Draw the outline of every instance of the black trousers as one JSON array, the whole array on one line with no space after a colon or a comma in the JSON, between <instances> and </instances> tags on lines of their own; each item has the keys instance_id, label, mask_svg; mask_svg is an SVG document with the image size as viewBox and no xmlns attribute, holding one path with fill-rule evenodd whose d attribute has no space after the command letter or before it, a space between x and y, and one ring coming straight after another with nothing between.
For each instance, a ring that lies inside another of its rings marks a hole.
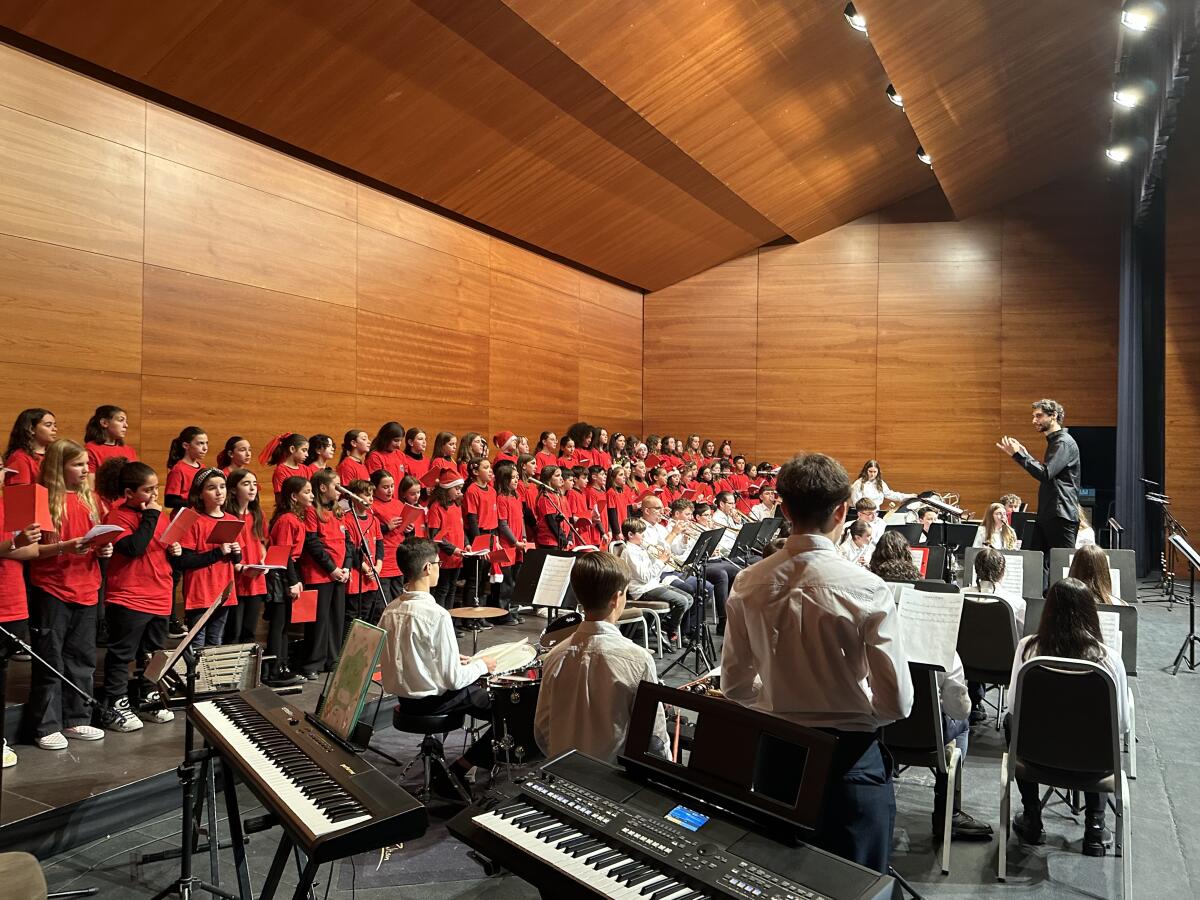
<instances>
[{"instance_id":1,"label":"black trousers","mask_svg":"<svg viewBox=\"0 0 1200 900\"><path fill-rule=\"evenodd\" d=\"M237 606L230 609L225 632L225 643L256 643L257 633L268 594L244 596L239 595Z\"/></svg>"},{"instance_id":2,"label":"black trousers","mask_svg":"<svg viewBox=\"0 0 1200 900\"><path fill-rule=\"evenodd\" d=\"M461 711L476 718L490 718L492 703L488 690L480 685L470 685L461 689L449 691L445 693L417 699L397 698L400 712L411 715L442 715ZM494 764L495 759L492 744L492 730L489 726L468 749L462 758L472 765L490 769Z\"/></svg>"},{"instance_id":3,"label":"black trousers","mask_svg":"<svg viewBox=\"0 0 1200 900\"><path fill-rule=\"evenodd\" d=\"M812 844L878 872L886 873L889 866L896 812L894 786L892 782L893 761L876 732L854 732L822 729L838 737L821 824Z\"/></svg>"},{"instance_id":4,"label":"black trousers","mask_svg":"<svg viewBox=\"0 0 1200 900\"><path fill-rule=\"evenodd\" d=\"M346 584L329 582L309 587L317 591L316 617L314 622L306 624L304 658L301 668L304 672L315 673L327 670L335 664L340 653L342 632L345 616Z\"/></svg>"},{"instance_id":5,"label":"black trousers","mask_svg":"<svg viewBox=\"0 0 1200 900\"><path fill-rule=\"evenodd\" d=\"M65 602L35 587L29 596L31 617L32 647L50 666L64 674L71 683L90 694L95 670L97 605L87 606ZM26 706L26 713L37 737L43 737L60 731L64 728L90 724L92 716L87 704L77 693L63 687L56 676L47 672L43 666L35 663L32 670L30 693Z\"/></svg>"},{"instance_id":6,"label":"black trousers","mask_svg":"<svg viewBox=\"0 0 1200 900\"><path fill-rule=\"evenodd\" d=\"M1043 551L1043 589L1049 586L1050 550L1054 548L1074 549L1078 530L1078 521L1074 522L1055 516L1039 516L1035 522L1030 546L1022 548Z\"/></svg>"},{"instance_id":7,"label":"black trousers","mask_svg":"<svg viewBox=\"0 0 1200 900\"><path fill-rule=\"evenodd\" d=\"M276 674L289 668L289 656L288 633L291 618L292 598L288 596L284 599L268 603L265 610L268 623L268 636L265 650L266 654L275 658L273 662L268 664L271 672Z\"/></svg>"},{"instance_id":8,"label":"black trousers","mask_svg":"<svg viewBox=\"0 0 1200 900\"><path fill-rule=\"evenodd\" d=\"M465 576L465 584L460 605L474 605L474 599L478 596L479 606L489 606L499 599L499 585L490 585L489 578L491 563L486 557L469 557L464 559L462 571ZM494 530L481 530L480 534L496 534Z\"/></svg>"},{"instance_id":9,"label":"black trousers","mask_svg":"<svg viewBox=\"0 0 1200 900\"><path fill-rule=\"evenodd\" d=\"M378 623L384 607L386 605L385 598L381 596L379 591L373 588L360 593L346 594L345 617L343 635L348 631L351 621L356 618L361 619L373 625ZM388 587L384 585L384 592Z\"/></svg>"},{"instance_id":10,"label":"black trousers","mask_svg":"<svg viewBox=\"0 0 1200 900\"><path fill-rule=\"evenodd\" d=\"M108 633L108 642L104 659L104 702L110 708L119 700L127 696L131 673L130 664L136 661L142 662L153 652L166 646L168 622L168 616L138 611L109 601L104 609Z\"/></svg>"},{"instance_id":11,"label":"black trousers","mask_svg":"<svg viewBox=\"0 0 1200 900\"><path fill-rule=\"evenodd\" d=\"M461 568L441 568L438 582L432 592L439 605L448 610L455 606L456 588L456 582L462 570Z\"/></svg>"}]
</instances>

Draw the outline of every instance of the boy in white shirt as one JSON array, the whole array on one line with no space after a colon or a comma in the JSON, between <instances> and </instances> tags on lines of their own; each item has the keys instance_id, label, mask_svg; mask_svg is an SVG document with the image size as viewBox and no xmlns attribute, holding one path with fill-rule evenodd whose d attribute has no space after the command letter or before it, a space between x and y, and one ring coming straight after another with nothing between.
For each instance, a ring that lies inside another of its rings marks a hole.
<instances>
[{"instance_id":1,"label":"boy in white shirt","mask_svg":"<svg viewBox=\"0 0 1200 900\"><path fill-rule=\"evenodd\" d=\"M550 649L543 662L543 674L535 718L535 740L550 759L572 748L613 764L624 746L637 687L642 681L658 683L654 660L650 653L621 634L615 624L624 610L631 572L624 562L608 552L592 552L577 556L570 577L572 588L586 618L572 637ZM663 711L658 708L650 751L664 756L669 746Z\"/></svg>"},{"instance_id":2,"label":"boy in white shirt","mask_svg":"<svg viewBox=\"0 0 1200 900\"><path fill-rule=\"evenodd\" d=\"M757 521L762 521L779 515L779 496L775 488L771 486L764 486L761 491L759 497L759 502L752 507L750 513L750 518Z\"/></svg>"},{"instance_id":3,"label":"boy in white shirt","mask_svg":"<svg viewBox=\"0 0 1200 900\"><path fill-rule=\"evenodd\" d=\"M431 540L419 539L404 542L396 549L397 561L407 588L384 609L379 624L386 632L381 664L383 689L396 695L401 712L412 715L442 715L461 711L487 719L492 704L486 689L474 683L495 670L496 660L486 655L473 662L460 654L450 613L438 604L431 591L440 573L437 547ZM450 776L435 767L431 786L437 795L456 801L466 792L464 777L474 765L489 769L494 761L490 728L450 768Z\"/></svg>"},{"instance_id":4,"label":"boy in white shirt","mask_svg":"<svg viewBox=\"0 0 1200 900\"><path fill-rule=\"evenodd\" d=\"M680 589L670 584L662 583L660 579L666 569L669 553L665 548L655 545L646 547L645 536L648 526L643 518L629 518L622 524L622 535L626 544L621 556L629 567L631 579L627 594L634 599L665 602L670 605L667 627L668 642L677 641L680 621L692 604L692 597Z\"/></svg>"}]
</instances>

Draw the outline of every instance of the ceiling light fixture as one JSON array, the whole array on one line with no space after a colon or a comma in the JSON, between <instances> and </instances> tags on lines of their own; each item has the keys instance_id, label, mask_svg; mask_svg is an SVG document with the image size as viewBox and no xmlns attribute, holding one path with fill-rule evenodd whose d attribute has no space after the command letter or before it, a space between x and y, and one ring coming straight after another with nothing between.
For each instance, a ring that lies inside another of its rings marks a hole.
<instances>
[{"instance_id":1,"label":"ceiling light fixture","mask_svg":"<svg viewBox=\"0 0 1200 900\"><path fill-rule=\"evenodd\" d=\"M898 93L893 84L889 83L886 89L886 94L889 101L900 109L904 109L904 102L902 96Z\"/></svg>"},{"instance_id":2,"label":"ceiling light fixture","mask_svg":"<svg viewBox=\"0 0 1200 900\"><path fill-rule=\"evenodd\" d=\"M1132 156L1132 149L1127 145L1121 144L1112 146L1105 150L1106 157L1111 161L1117 164L1123 164Z\"/></svg>"},{"instance_id":3,"label":"ceiling light fixture","mask_svg":"<svg viewBox=\"0 0 1200 900\"><path fill-rule=\"evenodd\" d=\"M844 9L844 16L847 22L852 28L865 34L867 33L867 26L865 18L857 11L853 2L849 2Z\"/></svg>"},{"instance_id":4,"label":"ceiling light fixture","mask_svg":"<svg viewBox=\"0 0 1200 900\"><path fill-rule=\"evenodd\" d=\"M1125 109L1134 109L1156 93L1156 84L1148 78L1122 78L1115 86L1113 96L1114 103Z\"/></svg>"},{"instance_id":5,"label":"ceiling light fixture","mask_svg":"<svg viewBox=\"0 0 1200 900\"><path fill-rule=\"evenodd\" d=\"M1140 103L1142 98L1139 91L1132 89L1119 89L1114 91L1113 98L1115 104L1126 109L1133 109Z\"/></svg>"},{"instance_id":6,"label":"ceiling light fixture","mask_svg":"<svg viewBox=\"0 0 1200 900\"><path fill-rule=\"evenodd\" d=\"M916 151L916 158L924 164L931 167L932 165L932 157L919 145Z\"/></svg>"},{"instance_id":7,"label":"ceiling light fixture","mask_svg":"<svg viewBox=\"0 0 1200 900\"><path fill-rule=\"evenodd\" d=\"M1121 13L1121 24L1131 31L1140 33L1149 30L1165 12L1165 6L1158 0L1126 0Z\"/></svg>"}]
</instances>

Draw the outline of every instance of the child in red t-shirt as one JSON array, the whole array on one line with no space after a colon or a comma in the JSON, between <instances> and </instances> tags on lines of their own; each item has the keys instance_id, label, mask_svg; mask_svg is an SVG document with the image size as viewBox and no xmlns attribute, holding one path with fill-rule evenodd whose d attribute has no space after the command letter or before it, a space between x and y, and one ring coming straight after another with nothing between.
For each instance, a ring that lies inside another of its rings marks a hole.
<instances>
[{"instance_id":1,"label":"child in red t-shirt","mask_svg":"<svg viewBox=\"0 0 1200 900\"><path fill-rule=\"evenodd\" d=\"M6 486L38 483L41 465L47 448L57 437L56 418L52 412L40 408L24 409L14 422L4 460L5 467L14 470L5 474L4 482Z\"/></svg>"},{"instance_id":2,"label":"child in red t-shirt","mask_svg":"<svg viewBox=\"0 0 1200 900\"><path fill-rule=\"evenodd\" d=\"M372 513L374 486L370 480L358 479L346 486L356 499L351 501L350 515L343 515L351 548L351 555L348 561L350 580L347 587L343 635L351 623L356 618L376 625L388 600L382 581L384 547L380 522Z\"/></svg>"},{"instance_id":3,"label":"child in red t-shirt","mask_svg":"<svg viewBox=\"0 0 1200 900\"><path fill-rule=\"evenodd\" d=\"M257 630L268 595L266 574L260 571L248 570L246 566L259 566L264 562L266 539L265 522L260 502L259 487L256 475L248 469L238 468L228 474L225 511L243 521L244 525L237 538L241 553L241 560L234 565L237 605L229 608L224 636L225 643L256 643Z\"/></svg>"},{"instance_id":4,"label":"child in red t-shirt","mask_svg":"<svg viewBox=\"0 0 1200 900\"><path fill-rule=\"evenodd\" d=\"M103 405L97 407L85 428L85 448L88 454L90 472L94 474L106 460L116 457L120 457L130 460L137 460L135 448L125 444L125 438L128 431L128 416L124 409L114 405Z\"/></svg>"},{"instance_id":5,"label":"child in red t-shirt","mask_svg":"<svg viewBox=\"0 0 1200 900\"><path fill-rule=\"evenodd\" d=\"M468 546L473 546L475 539L481 535L495 535L498 524L498 508L497 495L492 483L493 475L490 461L486 457L471 460L468 464L469 483L466 488L463 501L463 512L465 541ZM464 603L470 605L480 598L480 605L495 606L499 601L500 585L495 582L490 583L487 602L483 602L479 595L483 593L484 574L491 570L486 558L474 557L466 565L466 578L464 592Z\"/></svg>"},{"instance_id":6,"label":"child in red t-shirt","mask_svg":"<svg viewBox=\"0 0 1200 900\"><path fill-rule=\"evenodd\" d=\"M465 532L460 502L463 480L456 471L445 469L439 473L437 484L431 492L431 500L427 516L428 535L438 546L441 575L432 593L442 608L449 609L454 607L456 581L463 564L462 552L465 545ZM456 632L461 631L456 624Z\"/></svg>"},{"instance_id":7,"label":"child in red t-shirt","mask_svg":"<svg viewBox=\"0 0 1200 900\"><path fill-rule=\"evenodd\" d=\"M339 481L336 471L322 468L311 476L315 504L306 512L304 551L300 560L300 572L306 588L317 592L316 620L305 625L305 643L304 660L298 672L309 680L315 680L320 672L330 671L337 661L340 652L347 588L351 575L347 560L350 549L346 528L339 509Z\"/></svg>"},{"instance_id":8,"label":"child in red t-shirt","mask_svg":"<svg viewBox=\"0 0 1200 900\"><path fill-rule=\"evenodd\" d=\"M275 659L264 664L263 681L274 687L292 686L305 680L290 669L287 633L291 618L292 605L303 589L299 566L305 540L305 519L314 502L313 488L308 479L293 475L283 482L269 526L269 546L286 548L285 569L268 572L268 597L266 613L269 624L266 653Z\"/></svg>"},{"instance_id":9,"label":"child in red t-shirt","mask_svg":"<svg viewBox=\"0 0 1200 900\"><path fill-rule=\"evenodd\" d=\"M389 472L397 484L406 472L404 447L405 429L399 422L389 421L382 426L371 443L369 452L366 458L366 467L370 473L382 469Z\"/></svg>"},{"instance_id":10,"label":"child in red t-shirt","mask_svg":"<svg viewBox=\"0 0 1200 900\"><path fill-rule=\"evenodd\" d=\"M365 463L370 449L371 440L368 433L360 429L351 429L344 434L342 445L341 454L337 467L340 483L347 484L358 479L369 479L371 474Z\"/></svg>"},{"instance_id":11,"label":"child in red t-shirt","mask_svg":"<svg viewBox=\"0 0 1200 900\"><path fill-rule=\"evenodd\" d=\"M172 442L169 449L167 464L168 473L164 493L164 506L169 509L178 509L188 505L188 498L194 478L203 467L203 463L208 451L208 437L204 429L197 426L186 426Z\"/></svg>"},{"instance_id":12,"label":"child in red t-shirt","mask_svg":"<svg viewBox=\"0 0 1200 900\"><path fill-rule=\"evenodd\" d=\"M226 477L218 468L205 468L195 475L188 496L188 506L200 515L180 539L182 554L173 560L173 565L183 573L182 581L186 624L190 629L236 578L235 564L242 562L240 543L236 540L214 543L210 537L218 523L227 520L240 521L239 517L226 512L224 508L228 494ZM228 611L237 603L236 586L219 610L214 613L192 642L192 649L222 645Z\"/></svg>"},{"instance_id":13,"label":"child in red t-shirt","mask_svg":"<svg viewBox=\"0 0 1200 900\"><path fill-rule=\"evenodd\" d=\"M277 436L267 443L259 455L261 464L273 466L272 483L272 491L278 496L284 479L295 476L307 478L314 472L313 466L306 464L309 448L309 441L306 436L298 433L285 433Z\"/></svg>"}]
</instances>

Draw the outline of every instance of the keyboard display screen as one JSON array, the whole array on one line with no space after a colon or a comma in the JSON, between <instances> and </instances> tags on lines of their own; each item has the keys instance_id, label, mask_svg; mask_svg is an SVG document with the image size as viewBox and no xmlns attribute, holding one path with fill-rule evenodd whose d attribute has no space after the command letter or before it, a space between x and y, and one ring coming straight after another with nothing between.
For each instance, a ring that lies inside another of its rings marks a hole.
<instances>
[{"instance_id":1,"label":"keyboard display screen","mask_svg":"<svg viewBox=\"0 0 1200 900\"><path fill-rule=\"evenodd\" d=\"M709 821L709 817L679 805L666 814L665 818L693 832L697 831Z\"/></svg>"}]
</instances>

